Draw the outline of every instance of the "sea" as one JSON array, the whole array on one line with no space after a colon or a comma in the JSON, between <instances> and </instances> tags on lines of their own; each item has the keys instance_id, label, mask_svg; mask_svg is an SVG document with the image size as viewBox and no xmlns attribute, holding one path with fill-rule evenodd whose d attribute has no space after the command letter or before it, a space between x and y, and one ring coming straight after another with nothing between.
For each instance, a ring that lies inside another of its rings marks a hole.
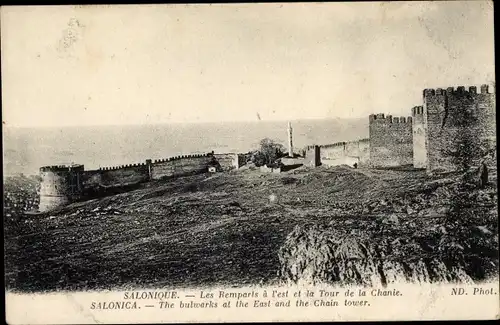
<instances>
[{"instance_id":1,"label":"sea","mask_svg":"<svg viewBox=\"0 0 500 325\"><path fill-rule=\"evenodd\" d=\"M179 124L130 125L122 126L84 126L25 128L3 127L3 169L5 176L20 174L29 175L38 174L41 166L71 163L84 164L85 170L116 166L126 164L143 163L147 159L161 159L175 156L209 152L224 153L248 152L258 148L260 140L269 138L287 147L288 121L256 121L254 122L234 122ZM368 138L368 117L357 119L325 119L292 121L294 151L298 152L307 145L317 145Z\"/></svg>"}]
</instances>

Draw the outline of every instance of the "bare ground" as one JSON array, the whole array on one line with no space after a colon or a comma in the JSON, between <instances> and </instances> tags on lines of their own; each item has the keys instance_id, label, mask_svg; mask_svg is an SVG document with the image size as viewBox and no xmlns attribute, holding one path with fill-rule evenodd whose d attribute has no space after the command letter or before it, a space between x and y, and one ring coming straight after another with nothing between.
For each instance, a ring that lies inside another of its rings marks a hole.
<instances>
[{"instance_id":1,"label":"bare ground","mask_svg":"<svg viewBox=\"0 0 500 325\"><path fill-rule=\"evenodd\" d=\"M316 225L330 225L340 220L351 220L351 226L345 227L361 234L362 238L383 236L386 228L375 227L365 220L379 220L400 213L399 220L428 220L447 213L433 203L420 202L419 193L433 193L453 182L449 176L429 177L422 171L353 169L346 167L308 169L303 167L281 174L265 174L245 168L227 173L201 175L144 184L140 189L125 193L72 205L52 214L27 216L21 212L27 205L13 207L14 202L33 201L34 191L19 191L19 184L6 181L7 200L4 212L5 230L6 284L9 290L32 291L78 290L162 287L238 286L257 284L272 284L289 279L283 270L288 263L280 248L290 246L290 233ZM483 221L488 232L488 245L498 245L497 215ZM497 208L496 170L492 183L484 194ZM421 221L417 227L433 223ZM296 255L291 254L288 261L293 261ZM274 195L277 199L270 202L270 195Z\"/></svg>"}]
</instances>

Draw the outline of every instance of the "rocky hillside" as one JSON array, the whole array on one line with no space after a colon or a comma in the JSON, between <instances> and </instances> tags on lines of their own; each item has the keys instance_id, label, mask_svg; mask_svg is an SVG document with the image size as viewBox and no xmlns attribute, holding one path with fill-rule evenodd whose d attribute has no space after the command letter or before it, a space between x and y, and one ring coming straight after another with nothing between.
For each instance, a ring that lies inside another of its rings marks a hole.
<instances>
[{"instance_id":1,"label":"rocky hillside","mask_svg":"<svg viewBox=\"0 0 500 325\"><path fill-rule=\"evenodd\" d=\"M333 283L340 285L383 285L396 282L478 282L497 275L498 267L498 204L496 178L483 189L463 183L460 175L449 175L445 178L425 181L415 186L405 187L403 192L394 191L390 198L378 198L365 201L354 211L325 222L296 226L280 249L281 275L286 282Z\"/></svg>"},{"instance_id":2,"label":"rocky hillside","mask_svg":"<svg viewBox=\"0 0 500 325\"><path fill-rule=\"evenodd\" d=\"M459 193L453 189L456 179L451 175L428 177L423 171L405 170L367 170L344 167L308 169L303 167L281 174L263 174L249 167L227 173L208 174L148 183L132 191L72 205L49 214L27 215L22 212L36 203L36 181L21 191L22 184L6 178L5 195L8 209L4 210L5 235L6 285L9 290L38 291L164 287L236 286L306 280L348 283L389 282L398 277L434 280L444 276L448 279L476 280L488 276L491 268L498 267L498 245L496 172L492 176L492 182L486 189L464 192L473 196L476 203L465 211L477 211L469 224L462 222L454 223L452 204L447 203ZM429 258L438 264L420 271ZM448 269L435 276L444 266ZM477 269L469 268L474 261Z\"/></svg>"}]
</instances>

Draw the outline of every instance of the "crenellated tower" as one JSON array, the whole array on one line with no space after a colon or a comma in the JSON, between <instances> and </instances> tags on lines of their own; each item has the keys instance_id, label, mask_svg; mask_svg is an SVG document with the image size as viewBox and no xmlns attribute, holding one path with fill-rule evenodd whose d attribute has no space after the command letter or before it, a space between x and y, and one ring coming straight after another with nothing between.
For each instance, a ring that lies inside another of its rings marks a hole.
<instances>
[{"instance_id":1,"label":"crenellated tower","mask_svg":"<svg viewBox=\"0 0 500 325\"><path fill-rule=\"evenodd\" d=\"M81 197L83 189L82 181L84 170L84 166L79 164L72 164L68 165L61 165L40 167L40 171L41 181L39 211L42 212L48 211L63 206L72 202Z\"/></svg>"},{"instance_id":2,"label":"crenellated tower","mask_svg":"<svg viewBox=\"0 0 500 325\"><path fill-rule=\"evenodd\" d=\"M416 168L427 168L427 156L426 133L424 119L424 106L416 106L412 108L412 127L413 149L413 166Z\"/></svg>"},{"instance_id":3,"label":"crenellated tower","mask_svg":"<svg viewBox=\"0 0 500 325\"><path fill-rule=\"evenodd\" d=\"M429 171L440 170L452 170L457 168L457 161L453 158L460 151L465 152L464 146L471 142L475 148L492 147L496 146L496 127L495 94L490 92L488 85L482 85L479 93L476 87L472 86L467 89L464 86L434 89L424 89L423 94L423 116L425 139L425 148L427 162L426 166ZM471 156L473 163L477 163L482 154L480 149L472 149L471 153L466 153Z\"/></svg>"},{"instance_id":4,"label":"crenellated tower","mask_svg":"<svg viewBox=\"0 0 500 325\"><path fill-rule=\"evenodd\" d=\"M412 121L412 117L393 117L391 114L386 116L381 113L379 114L371 114L369 117L369 132L370 154L370 164L375 167L384 167L408 165L413 163Z\"/></svg>"}]
</instances>

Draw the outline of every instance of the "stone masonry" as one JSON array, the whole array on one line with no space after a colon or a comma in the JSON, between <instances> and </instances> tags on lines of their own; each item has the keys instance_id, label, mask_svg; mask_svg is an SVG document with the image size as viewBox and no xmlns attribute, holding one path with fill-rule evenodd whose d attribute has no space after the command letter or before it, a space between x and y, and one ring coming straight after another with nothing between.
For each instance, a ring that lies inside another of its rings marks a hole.
<instances>
[{"instance_id":1,"label":"stone masonry","mask_svg":"<svg viewBox=\"0 0 500 325\"><path fill-rule=\"evenodd\" d=\"M374 167L387 167L407 165L413 164L413 150L412 127L412 117L393 117L390 115L384 116L384 114L371 114L369 118L370 158L370 164Z\"/></svg>"},{"instance_id":2,"label":"stone masonry","mask_svg":"<svg viewBox=\"0 0 500 325\"><path fill-rule=\"evenodd\" d=\"M425 89L423 93L423 107L424 129L426 141L425 147L428 171L457 169L456 162L452 159L453 151L462 150L465 142L475 142L474 147L483 147L496 148L496 113L495 94L489 92L489 85L482 85L479 94L476 87L471 87L467 90L462 86L456 88L450 87L446 89ZM472 150L470 154L473 161L477 163L481 157L481 150Z\"/></svg>"},{"instance_id":3,"label":"stone masonry","mask_svg":"<svg viewBox=\"0 0 500 325\"><path fill-rule=\"evenodd\" d=\"M417 106L412 108L412 122L413 144L413 166L416 168L427 168L427 158L426 139L426 135L424 121L423 106Z\"/></svg>"}]
</instances>

